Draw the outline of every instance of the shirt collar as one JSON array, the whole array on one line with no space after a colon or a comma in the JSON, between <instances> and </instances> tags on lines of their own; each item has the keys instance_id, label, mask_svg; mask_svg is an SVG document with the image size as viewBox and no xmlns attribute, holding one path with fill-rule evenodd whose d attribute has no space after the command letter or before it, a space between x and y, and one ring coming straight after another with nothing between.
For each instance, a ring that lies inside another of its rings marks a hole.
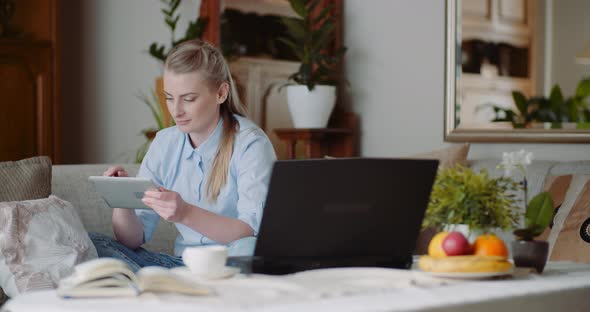
<instances>
[{"instance_id":1,"label":"shirt collar","mask_svg":"<svg viewBox=\"0 0 590 312\"><path fill-rule=\"evenodd\" d=\"M189 134L187 133L184 134L184 157L187 159L191 158L193 155L197 155L207 160L212 159L218 149L219 143L220 142L223 130L223 118L220 118L217 125L215 129L199 147L193 148L190 142Z\"/></svg>"}]
</instances>

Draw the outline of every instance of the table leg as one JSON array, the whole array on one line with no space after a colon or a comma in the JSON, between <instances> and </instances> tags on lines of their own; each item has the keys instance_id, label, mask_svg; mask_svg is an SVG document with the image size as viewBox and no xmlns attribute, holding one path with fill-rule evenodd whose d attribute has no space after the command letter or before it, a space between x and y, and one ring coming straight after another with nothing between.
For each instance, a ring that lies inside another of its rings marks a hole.
<instances>
[{"instance_id":1,"label":"table leg","mask_svg":"<svg viewBox=\"0 0 590 312\"><path fill-rule=\"evenodd\" d=\"M290 140L288 141L287 142L287 151L288 159L295 159L296 155L296 145L297 141L295 140Z\"/></svg>"},{"instance_id":2,"label":"table leg","mask_svg":"<svg viewBox=\"0 0 590 312\"><path fill-rule=\"evenodd\" d=\"M308 159L311 158L320 158L324 157L321 144L319 140L311 140L306 142L306 156Z\"/></svg>"}]
</instances>

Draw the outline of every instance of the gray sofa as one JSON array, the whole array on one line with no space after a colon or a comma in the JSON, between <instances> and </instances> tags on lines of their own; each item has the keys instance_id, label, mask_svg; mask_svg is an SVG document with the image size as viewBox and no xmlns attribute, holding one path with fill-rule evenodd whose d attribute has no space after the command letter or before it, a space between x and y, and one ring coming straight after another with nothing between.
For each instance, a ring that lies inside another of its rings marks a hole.
<instances>
[{"instance_id":1,"label":"gray sofa","mask_svg":"<svg viewBox=\"0 0 590 312\"><path fill-rule=\"evenodd\" d=\"M111 164L84 164L82 165L54 165L52 175L52 194L71 202L78 212L87 231L103 233L112 236L111 219L112 211L93 189L87 178L92 175L101 175ZM543 161L534 161L528 171L528 177L530 194L535 194L541 191L546 175L581 174L590 174L590 161L565 162ZM175 227L170 223L161 221L159 225L153 240L143 247L153 251L173 253L174 240L177 235ZM487 168L493 176L503 173L496 167L500 160L494 159L476 160L470 162L470 166L476 169ZM124 166L132 176L136 175L139 165L135 164L128 164ZM513 239L510 233L503 238L508 242ZM3 295L0 288L0 306L2 305ZM428 244L426 238L422 244Z\"/></svg>"},{"instance_id":2,"label":"gray sofa","mask_svg":"<svg viewBox=\"0 0 590 312\"><path fill-rule=\"evenodd\" d=\"M85 164L83 165L54 165L52 168L52 194L72 203L77 210L80 217L85 227L88 232L96 232L113 236L111 224L111 217L112 211L94 190L88 179L89 176L96 175L101 175L111 165L105 164ZM170 253L169 254L173 253L174 240L177 235L177 231L173 224L161 220L153 237L153 240L144 246L147 250ZM123 166L129 171L130 176L135 176L139 168L139 164L127 164Z\"/></svg>"},{"instance_id":3,"label":"gray sofa","mask_svg":"<svg viewBox=\"0 0 590 312\"><path fill-rule=\"evenodd\" d=\"M52 176L52 193L72 203L77 209L84 225L89 232L98 232L112 236L111 221L111 210L93 189L88 180L88 176L95 175L100 175L111 165L105 164L85 165L54 165ZM536 160L528 169L529 194L536 194L542 189L546 175L581 174L590 174L590 161L564 162L546 161ZM146 249L172 254L175 239L177 232L174 226L170 223L161 221L152 241L145 245ZM486 168L494 177L503 173L496 167L500 161L496 159L487 159L470 161L470 166L477 170ZM135 164L129 164L124 166L132 176L136 175L139 165ZM509 243L514 237L508 233L502 237ZM426 244L427 240L419 244Z\"/></svg>"}]
</instances>

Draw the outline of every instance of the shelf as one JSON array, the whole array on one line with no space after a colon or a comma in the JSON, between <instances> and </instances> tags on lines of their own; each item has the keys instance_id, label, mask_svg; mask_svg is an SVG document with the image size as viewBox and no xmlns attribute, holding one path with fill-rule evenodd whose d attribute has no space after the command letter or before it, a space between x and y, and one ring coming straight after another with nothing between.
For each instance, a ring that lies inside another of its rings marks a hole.
<instances>
[{"instance_id":1,"label":"shelf","mask_svg":"<svg viewBox=\"0 0 590 312\"><path fill-rule=\"evenodd\" d=\"M298 18L299 17L292 9L288 1L286 0L224 0L225 7L221 9L233 9L238 10L245 13L254 13L260 15L272 15L292 17Z\"/></svg>"},{"instance_id":2,"label":"shelf","mask_svg":"<svg viewBox=\"0 0 590 312\"><path fill-rule=\"evenodd\" d=\"M462 88L478 89L493 90L502 90L506 91L519 90L530 90L531 86L531 81L527 78L521 78L501 76L493 77L484 77L480 74L462 73L460 77L459 82Z\"/></svg>"},{"instance_id":3,"label":"shelf","mask_svg":"<svg viewBox=\"0 0 590 312\"><path fill-rule=\"evenodd\" d=\"M305 158L322 158L326 156L343 157L350 157L354 155L353 145L354 135L354 128L275 128L274 131L279 138L287 144L288 154L288 159L296 159L296 145L298 141L302 141L305 146Z\"/></svg>"},{"instance_id":4,"label":"shelf","mask_svg":"<svg viewBox=\"0 0 590 312\"><path fill-rule=\"evenodd\" d=\"M511 32L496 32L489 30L492 28L483 27L481 28L476 28L462 29L461 34L461 40L464 41L476 39L489 42L501 43L505 43L510 44L516 47L523 48L529 48L531 41L531 37L527 30L527 32L509 33Z\"/></svg>"}]
</instances>

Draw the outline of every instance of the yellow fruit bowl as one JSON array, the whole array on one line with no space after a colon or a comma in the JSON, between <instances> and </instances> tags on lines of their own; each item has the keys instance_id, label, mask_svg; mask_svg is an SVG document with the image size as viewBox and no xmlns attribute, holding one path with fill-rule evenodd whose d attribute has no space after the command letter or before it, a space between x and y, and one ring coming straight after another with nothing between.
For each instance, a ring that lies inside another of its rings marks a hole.
<instances>
[{"instance_id":1,"label":"yellow fruit bowl","mask_svg":"<svg viewBox=\"0 0 590 312\"><path fill-rule=\"evenodd\" d=\"M431 256L421 256L418 262L418 268L425 272L446 273L481 273L486 272L495 273L510 272L513 268L513 264L508 261L506 257L494 256L462 255L464 256L435 257Z\"/></svg>"}]
</instances>

